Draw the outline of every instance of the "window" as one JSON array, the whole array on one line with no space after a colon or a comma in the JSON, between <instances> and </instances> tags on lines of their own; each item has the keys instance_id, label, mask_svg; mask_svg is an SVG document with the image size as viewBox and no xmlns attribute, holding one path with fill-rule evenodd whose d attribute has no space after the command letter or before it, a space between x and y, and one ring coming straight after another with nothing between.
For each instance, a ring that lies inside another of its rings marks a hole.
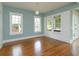
<instances>
[{"instance_id":1,"label":"window","mask_svg":"<svg viewBox=\"0 0 79 59\"><path fill-rule=\"evenodd\" d=\"M35 26L34 31L37 32L41 32L41 18L39 16L35 16L34 19L34 23L35 25L34 28Z\"/></svg>"},{"instance_id":2,"label":"window","mask_svg":"<svg viewBox=\"0 0 79 59\"><path fill-rule=\"evenodd\" d=\"M22 25L23 25L22 22L23 15L18 13L15 13L11 12L10 15L10 34L18 34L22 33L23 30Z\"/></svg>"},{"instance_id":3,"label":"window","mask_svg":"<svg viewBox=\"0 0 79 59\"><path fill-rule=\"evenodd\" d=\"M54 17L55 21L55 30L53 31L60 32L61 28L61 15L56 16Z\"/></svg>"},{"instance_id":4,"label":"window","mask_svg":"<svg viewBox=\"0 0 79 59\"><path fill-rule=\"evenodd\" d=\"M47 30L50 31L52 30L52 19L48 17L47 20Z\"/></svg>"}]
</instances>

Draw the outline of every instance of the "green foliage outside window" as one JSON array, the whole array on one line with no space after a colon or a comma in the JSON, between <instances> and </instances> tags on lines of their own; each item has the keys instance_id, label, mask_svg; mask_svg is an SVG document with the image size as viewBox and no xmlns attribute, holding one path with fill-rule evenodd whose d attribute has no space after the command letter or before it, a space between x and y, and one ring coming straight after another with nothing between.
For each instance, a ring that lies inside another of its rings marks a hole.
<instances>
[{"instance_id":1,"label":"green foliage outside window","mask_svg":"<svg viewBox=\"0 0 79 59\"><path fill-rule=\"evenodd\" d=\"M50 32L52 29L52 23L51 19L48 19L47 22L47 28Z\"/></svg>"},{"instance_id":2,"label":"green foliage outside window","mask_svg":"<svg viewBox=\"0 0 79 59\"><path fill-rule=\"evenodd\" d=\"M54 17L55 19L55 30L60 30L61 28L61 15L56 16Z\"/></svg>"}]
</instances>

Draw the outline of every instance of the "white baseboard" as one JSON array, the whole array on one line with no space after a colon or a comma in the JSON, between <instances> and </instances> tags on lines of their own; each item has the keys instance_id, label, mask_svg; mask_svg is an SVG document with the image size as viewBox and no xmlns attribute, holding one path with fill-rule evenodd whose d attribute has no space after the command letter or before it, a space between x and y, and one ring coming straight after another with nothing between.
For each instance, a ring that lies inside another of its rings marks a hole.
<instances>
[{"instance_id":1,"label":"white baseboard","mask_svg":"<svg viewBox=\"0 0 79 59\"><path fill-rule=\"evenodd\" d=\"M70 40L71 45L72 44L74 40L72 40L74 39Z\"/></svg>"},{"instance_id":2,"label":"white baseboard","mask_svg":"<svg viewBox=\"0 0 79 59\"><path fill-rule=\"evenodd\" d=\"M36 37L45 36L52 38L52 37L49 36L44 34L39 34L41 35L37 35L25 37L14 39L5 40L4 39L3 44L6 43L15 41L22 40L23 38L23 40ZM69 41L61 40L57 39L57 40L65 42L70 43ZM54 37L53 39L55 39ZM2 47L2 46L1 45L1 47Z\"/></svg>"},{"instance_id":3,"label":"white baseboard","mask_svg":"<svg viewBox=\"0 0 79 59\"><path fill-rule=\"evenodd\" d=\"M57 40L68 43L70 44L70 41L64 40L57 39L47 35L46 36Z\"/></svg>"},{"instance_id":4,"label":"white baseboard","mask_svg":"<svg viewBox=\"0 0 79 59\"><path fill-rule=\"evenodd\" d=\"M76 38L71 40L70 41L71 45L75 40L79 39L79 37Z\"/></svg>"},{"instance_id":5,"label":"white baseboard","mask_svg":"<svg viewBox=\"0 0 79 59\"><path fill-rule=\"evenodd\" d=\"M14 39L5 40L4 39L3 44L6 43L15 41L22 40L23 38L23 40L36 37L44 36L44 34L39 34L41 35L37 35L25 37Z\"/></svg>"}]
</instances>

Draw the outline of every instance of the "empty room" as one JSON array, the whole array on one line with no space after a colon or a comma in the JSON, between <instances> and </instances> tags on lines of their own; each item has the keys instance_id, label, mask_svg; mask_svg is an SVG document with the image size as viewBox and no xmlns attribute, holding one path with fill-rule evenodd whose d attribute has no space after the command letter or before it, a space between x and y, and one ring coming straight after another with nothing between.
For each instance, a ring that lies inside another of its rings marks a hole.
<instances>
[{"instance_id":1,"label":"empty room","mask_svg":"<svg viewBox=\"0 0 79 59\"><path fill-rule=\"evenodd\" d=\"M79 54L79 3L77 2L0 2L0 56L78 56Z\"/></svg>"}]
</instances>

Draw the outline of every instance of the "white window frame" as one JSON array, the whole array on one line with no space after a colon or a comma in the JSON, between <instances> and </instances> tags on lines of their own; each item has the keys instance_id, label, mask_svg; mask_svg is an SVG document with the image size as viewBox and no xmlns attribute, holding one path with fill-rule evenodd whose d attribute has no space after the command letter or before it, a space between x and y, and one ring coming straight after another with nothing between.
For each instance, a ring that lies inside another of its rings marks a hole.
<instances>
[{"instance_id":1,"label":"white window frame","mask_svg":"<svg viewBox=\"0 0 79 59\"><path fill-rule=\"evenodd\" d=\"M10 18L9 21L10 19L10 35L15 35L24 33L23 32L23 14L21 13L14 12L10 12L10 16L9 14ZM21 32L14 33L12 32L12 28L11 25L12 27L12 22L11 15L20 15L21 17Z\"/></svg>"},{"instance_id":2,"label":"white window frame","mask_svg":"<svg viewBox=\"0 0 79 59\"><path fill-rule=\"evenodd\" d=\"M41 17L39 16L34 16L34 32L39 33L37 32L41 32ZM40 31L35 31L35 17L39 17L40 19Z\"/></svg>"},{"instance_id":3,"label":"white window frame","mask_svg":"<svg viewBox=\"0 0 79 59\"><path fill-rule=\"evenodd\" d=\"M47 28L47 32L48 31L52 31L53 27L53 22L52 18L53 20L52 16L47 16L47 21L46 19L47 25L46 23ZM52 27L51 30L48 29L48 21L49 19L52 23Z\"/></svg>"},{"instance_id":4,"label":"white window frame","mask_svg":"<svg viewBox=\"0 0 79 59\"><path fill-rule=\"evenodd\" d=\"M61 31L61 20L60 20L60 28L59 29L56 28L56 19L54 18L54 30L56 30L56 31ZM62 15L59 14L59 15L55 15L54 17L56 16L59 16L60 15L62 17ZM62 19L62 18L61 19Z\"/></svg>"}]
</instances>

